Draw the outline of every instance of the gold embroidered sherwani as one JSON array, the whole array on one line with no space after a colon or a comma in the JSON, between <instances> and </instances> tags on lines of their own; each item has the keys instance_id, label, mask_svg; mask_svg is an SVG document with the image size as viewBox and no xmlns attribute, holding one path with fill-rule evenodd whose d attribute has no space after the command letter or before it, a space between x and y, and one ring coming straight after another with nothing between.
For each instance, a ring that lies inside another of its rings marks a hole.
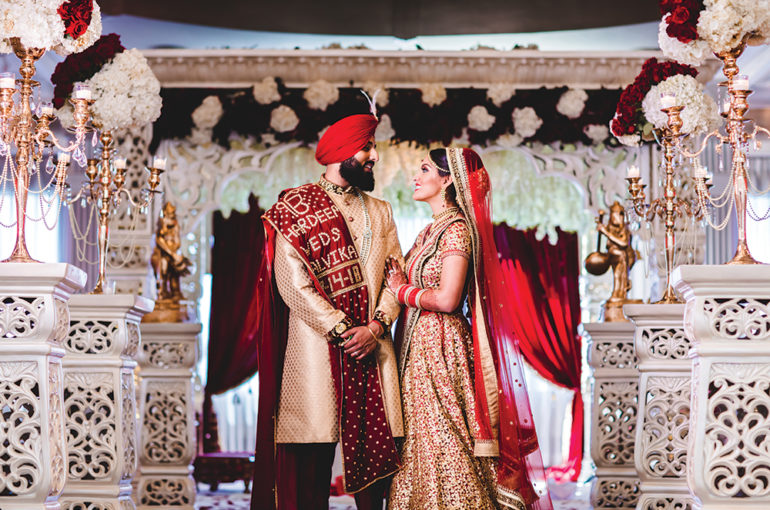
<instances>
[{"instance_id":1,"label":"gold embroidered sherwani","mask_svg":"<svg viewBox=\"0 0 770 510\"><path fill-rule=\"evenodd\" d=\"M338 441L337 407L328 347L328 334L336 324L345 318L345 313L336 309L318 293L307 271L307 267L291 245L283 237L277 236L274 269L278 291L289 309L288 341L285 355L277 422L276 439L277 443L330 443ZM369 253L362 265L369 295L369 320L378 310L393 322L400 311L400 306L384 281L385 258L392 255L404 265L391 207L388 203L351 188L341 188L321 178L320 184L344 216L360 258ZM386 331L373 355L377 357L386 416L394 437L404 436L400 394L398 383L397 364L390 331ZM367 212L372 234L370 243L366 241Z\"/></svg>"}]
</instances>

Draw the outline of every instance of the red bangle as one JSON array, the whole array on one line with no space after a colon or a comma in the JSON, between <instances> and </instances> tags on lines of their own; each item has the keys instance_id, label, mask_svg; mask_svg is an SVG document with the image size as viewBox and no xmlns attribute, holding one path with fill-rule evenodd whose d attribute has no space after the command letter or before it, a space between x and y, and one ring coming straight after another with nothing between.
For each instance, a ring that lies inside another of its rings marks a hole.
<instances>
[{"instance_id":1,"label":"red bangle","mask_svg":"<svg viewBox=\"0 0 770 510\"><path fill-rule=\"evenodd\" d=\"M420 308L420 298L427 290L408 284L402 284L397 290L396 296L399 303L411 307Z\"/></svg>"}]
</instances>

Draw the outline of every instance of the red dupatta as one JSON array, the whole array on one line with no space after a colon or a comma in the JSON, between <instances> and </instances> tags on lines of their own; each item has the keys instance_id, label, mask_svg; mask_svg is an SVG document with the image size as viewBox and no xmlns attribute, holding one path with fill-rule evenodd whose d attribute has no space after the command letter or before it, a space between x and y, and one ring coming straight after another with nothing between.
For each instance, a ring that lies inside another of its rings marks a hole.
<instances>
[{"instance_id":1,"label":"red dupatta","mask_svg":"<svg viewBox=\"0 0 770 510\"><path fill-rule=\"evenodd\" d=\"M497 439L499 451L498 474L498 500L504 507L514 507L509 493L517 492L524 498L530 508L536 510L551 510L553 507L546 489L546 479L525 383L518 344L513 334L513 313L506 295L505 280L494 240L491 213L491 194L489 177L478 154L470 149L446 149L451 174L457 193L458 204L468 220L473 242L473 265L475 285L470 299L475 362L475 383L477 398L476 418L479 422L482 442Z\"/></svg>"}]
</instances>

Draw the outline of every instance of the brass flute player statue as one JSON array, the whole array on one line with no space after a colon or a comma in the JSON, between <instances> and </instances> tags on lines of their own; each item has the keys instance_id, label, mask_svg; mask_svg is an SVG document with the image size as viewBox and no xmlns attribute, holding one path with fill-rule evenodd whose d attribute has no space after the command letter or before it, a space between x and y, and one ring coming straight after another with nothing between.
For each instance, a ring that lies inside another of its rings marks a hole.
<instances>
[{"instance_id":1,"label":"brass flute player statue","mask_svg":"<svg viewBox=\"0 0 770 510\"><path fill-rule=\"evenodd\" d=\"M158 221L154 248L150 262L156 278L157 292L156 304L153 312L145 316L144 322L183 322L188 319L186 305L183 301L184 297L181 291L180 278L189 274L191 261L180 253L181 244L180 229L176 216L176 208L172 203L166 202L163 207L162 214Z\"/></svg>"},{"instance_id":2,"label":"brass flute player statue","mask_svg":"<svg viewBox=\"0 0 770 510\"><path fill-rule=\"evenodd\" d=\"M629 273L637 258L636 251L631 247L632 236L626 220L624 207L616 201L610 206L610 215L606 224L601 222L606 211L599 211L599 216L596 220L596 228L599 233L597 250L589 255L585 261L586 270L590 273L598 276L604 274L611 266L613 274L613 290L611 295L604 305L604 322L611 322L626 321L623 311L623 305L635 301L627 298L628 292L631 288ZM600 251L602 234L606 237L606 252Z\"/></svg>"}]
</instances>

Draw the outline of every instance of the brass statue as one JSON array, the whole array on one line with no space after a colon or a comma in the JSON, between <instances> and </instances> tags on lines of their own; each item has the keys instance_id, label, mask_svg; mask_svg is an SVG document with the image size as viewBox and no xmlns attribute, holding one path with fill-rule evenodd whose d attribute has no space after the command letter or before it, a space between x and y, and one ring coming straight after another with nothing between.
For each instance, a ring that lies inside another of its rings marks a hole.
<instances>
[{"instance_id":1,"label":"brass statue","mask_svg":"<svg viewBox=\"0 0 770 510\"><path fill-rule=\"evenodd\" d=\"M163 207L161 216L159 217L155 241L155 247L151 256L150 262L156 278L157 296L154 311L144 317L144 322L183 322L189 318L180 285L180 278L189 274L191 261L178 252L181 247L180 229L176 216L176 208L172 203L166 202Z\"/></svg>"},{"instance_id":2,"label":"brass statue","mask_svg":"<svg viewBox=\"0 0 770 510\"><path fill-rule=\"evenodd\" d=\"M628 303L639 302L638 300L629 300L626 295L631 288L629 273L637 258L636 252L631 245L632 236L625 218L625 208L616 200L610 207L610 215L606 226L602 221L605 211L599 211L599 216L596 220L596 228L599 233L596 251L590 254L585 261L586 270L590 273L598 276L604 274L611 266L613 273L613 290L611 295L604 305L604 321L609 322L627 321L623 312L623 305ZM600 252L602 234L607 238L606 247L606 252Z\"/></svg>"}]
</instances>

